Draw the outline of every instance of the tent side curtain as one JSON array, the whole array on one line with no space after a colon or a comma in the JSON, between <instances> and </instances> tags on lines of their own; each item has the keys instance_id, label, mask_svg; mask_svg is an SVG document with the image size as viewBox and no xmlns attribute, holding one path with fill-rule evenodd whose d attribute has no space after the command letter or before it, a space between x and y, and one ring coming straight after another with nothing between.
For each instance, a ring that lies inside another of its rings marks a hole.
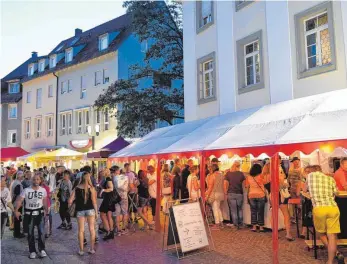
<instances>
[{"instance_id":1,"label":"tent side curtain","mask_svg":"<svg viewBox=\"0 0 347 264\"><path fill-rule=\"evenodd\" d=\"M207 153L236 152L257 155L265 153L270 156L279 151L290 154L297 150L303 149L305 153L312 152L314 147L318 150L326 145L345 148L347 136L347 115L347 105L344 100L347 96L347 89L292 100L264 106L257 109L245 110L200 120L185 123L153 131L138 142L134 143L109 158L142 158L153 155L168 156L180 153L201 152Z\"/></svg>"}]
</instances>

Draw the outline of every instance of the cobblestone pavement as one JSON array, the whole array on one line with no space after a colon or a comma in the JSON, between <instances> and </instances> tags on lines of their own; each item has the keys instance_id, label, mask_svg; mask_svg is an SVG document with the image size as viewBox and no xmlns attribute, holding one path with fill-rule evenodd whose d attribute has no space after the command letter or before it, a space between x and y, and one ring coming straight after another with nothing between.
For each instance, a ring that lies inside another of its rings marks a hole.
<instances>
[{"instance_id":1,"label":"cobblestone pavement","mask_svg":"<svg viewBox=\"0 0 347 264\"><path fill-rule=\"evenodd\" d=\"M170 254L167 252L162 253L162 244L163 238L161 234L154 231L138 231L115 239L107 242L102 241L97 245L96 254L92 256L85 254L83 257L77 256L78 247L77 238L77 223L73 221L73 231L60 230L56 230L56 226L60 223L59 216L55 214L53 234L50 238L46 240L46 246L48 257L44 259L28 260L28 247L26 239L14 239L11 234L7 229L1 244L1 264L44 263L53 263L58 264L73 263L106 264L119 263L123 264L148 263L154 264L159 263L178 263L191 264L206 263L211 264L216 263L220 264L224 263L247 264L271 264L272 248L271 232L265 233L254 233L246 229L237 230L229 227L219 231L212 231L215 245L215 251L205 253L197 255L178 261L174 254ZM283 231L280 234L280 264L298 263L302 264L309 263L317 264L326 262L326 250L319 251L318 260L314 260L312 251L308 252L305 248L303 240L298 240L294 242L287 242L284 238L285 235ZM88 241L90 235L86 231Z\"/></svg>"}]
</instances>

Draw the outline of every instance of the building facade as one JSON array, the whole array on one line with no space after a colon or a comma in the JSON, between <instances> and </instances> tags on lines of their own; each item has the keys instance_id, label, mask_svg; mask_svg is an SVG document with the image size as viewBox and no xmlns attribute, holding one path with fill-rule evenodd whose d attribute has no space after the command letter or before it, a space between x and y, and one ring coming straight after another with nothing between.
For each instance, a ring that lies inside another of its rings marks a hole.
<instances>
[{"instance_id":1,"label":"building facade","mask_svg":"<svg viewBox=\"0 0 347 264\"><path fill-rule=\"evenodd\" d=\"M95 101L111 84L120 79L129 79L132 74L129 66L139 63L143 63L148 46L147 42L141 43L131 31L131 15L126 14L84 32L80 29L75 29L75 34L71 37L60 42L48 55L39 57L27 65L27 77L22 80L23 92L22 126L23 130L21 147L30 152L38 149L58 147L62 146L82 151L101 148L117 138L117 120L114 116L115 113L106 109L99 111L93 107ZM138 89L144 89L152 84L154 76L144 78L138 82ZM173 81L172 86L180 85L178 81ZM157 126L163 126L168 125L158 122Z\"/></svg>"},{"instance_id":2,"label":"building facade","mask_svg":"<svg viewBox=\"0 0 347 264\"><path fill-rule=\"evenodd\" d=\"M1 148L10 147L21 147L22 118L22 89L21 80L27 76L28 65L37 58L37 53L33 52L31 57L26 61L1 79L1 104L0 108L1 128Z\"/></svg>"},{"instance_id":3,"label":"building facade","mask_svg":"<svg viewBox=\"0 0 347 264\"><path fill-rule=\"evenodd\" d=\"M52 73L51 73L23 82L22 119L22 124L21 147L25 150L31 152L37 151L38 149L45 148L53 148L56 144L56 132L55 128L56 126L55 122L56 118L56 93L57 77ZM38 63L40 61L38 60L29 65L29 69L34 64ZM48 60L44 56L43 60Z\"/></svg>"},{"instance_id":4,"label":"building facade","mask_svg":"<svg viewBox=\"0 0 347 264\"><path fill-rule=\"evenodd\" d=\"M343 1L211 1L200 1L194 2L184 1L183 6L184 30L184 52L185 120L189 121L297 98L347 88L347 3Z\"/></svg>"}]
</instances>

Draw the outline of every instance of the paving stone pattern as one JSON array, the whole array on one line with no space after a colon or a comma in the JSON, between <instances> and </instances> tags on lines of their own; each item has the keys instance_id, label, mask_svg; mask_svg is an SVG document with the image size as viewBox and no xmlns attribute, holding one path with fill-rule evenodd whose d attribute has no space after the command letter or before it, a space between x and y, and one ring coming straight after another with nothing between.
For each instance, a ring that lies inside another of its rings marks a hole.
<instances>
[{"instance_id":1,"label":"paving stone pattern","mask_svg":"<svg viewBox=\"0 0 347 264\"><path fill-rule=\"evenodd\" d=\"M143 231L132 232L127 235L115 238L114 240L106 242L102 241L97 245L96 254L92 256L87 254L81 257L77 255L78 250L77 233L77 223L73 219L73 230L69 231L65 230L56 230L56 227L60 224L59 215L54 215L54 224L53 235L46 240L46 246L48 257L44 259L38 259L32 260L28 259L28 247L26 239L14 239L11 232L7 229L1 244L1 264L41 263L68 264L72 263L107 264L119 263L124 264L144 264L149 263L153 264L166 263L200 264L204 263L213 264L233 263L238 264L267 264L271 263L272 253L272 247L271 232L263 233L254 233L247 229L236 230L235 228L226 228L222 230L212 231L212 235L215 243L215 251L205 253L189 257L178 261L174 254L162 253L162 235L154 231ZM327 256L325 250L319 250L319 260L314 260L312 251L308 253L303 240L297 240L294 242L287 242L284 238L284 230L280 234L280 264L292 263L301 264L309 263L316 264L326 262ZM89 240L89 234L86 230L87 240ZM88 246L85 249L87 252Z\"/></svg>"}]
</instances>

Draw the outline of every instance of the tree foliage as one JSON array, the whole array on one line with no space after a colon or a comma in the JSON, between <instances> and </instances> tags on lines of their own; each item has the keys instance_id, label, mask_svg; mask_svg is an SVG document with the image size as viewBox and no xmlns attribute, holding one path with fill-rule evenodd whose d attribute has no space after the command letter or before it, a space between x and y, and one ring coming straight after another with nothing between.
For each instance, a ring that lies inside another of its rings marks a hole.
<instances>
[{"instance_id":1,"label":"tree foliage","mask_svg":"<svg viewBox=\"0 0 347 264\"><path fill-rule=\"evenodd\" d=\"M130 66L129 72L131 73L127 80L118 80L114 83L96 100L95 105L98 108L108 107L110 109L114 109L115 115L118 121L118 132L124 136L134 136L141 135L153 129L156 121L165 121L169 124L172 124L174 118L178 118L183 119L182 112L184 104L183 93L183 42L182 19L182 3L174 1L167 2L157 1L125 1L123 5L132 18L131 29L132 33L136 35L140 42L148 43L147 50L144 57L144 61ZM149 78L154 78L153 82L145 88L139 88L138 84ZM181 80L182 87L171 88L172 80L177 84L177 80Z\"/></svg>"}]
</instances>

